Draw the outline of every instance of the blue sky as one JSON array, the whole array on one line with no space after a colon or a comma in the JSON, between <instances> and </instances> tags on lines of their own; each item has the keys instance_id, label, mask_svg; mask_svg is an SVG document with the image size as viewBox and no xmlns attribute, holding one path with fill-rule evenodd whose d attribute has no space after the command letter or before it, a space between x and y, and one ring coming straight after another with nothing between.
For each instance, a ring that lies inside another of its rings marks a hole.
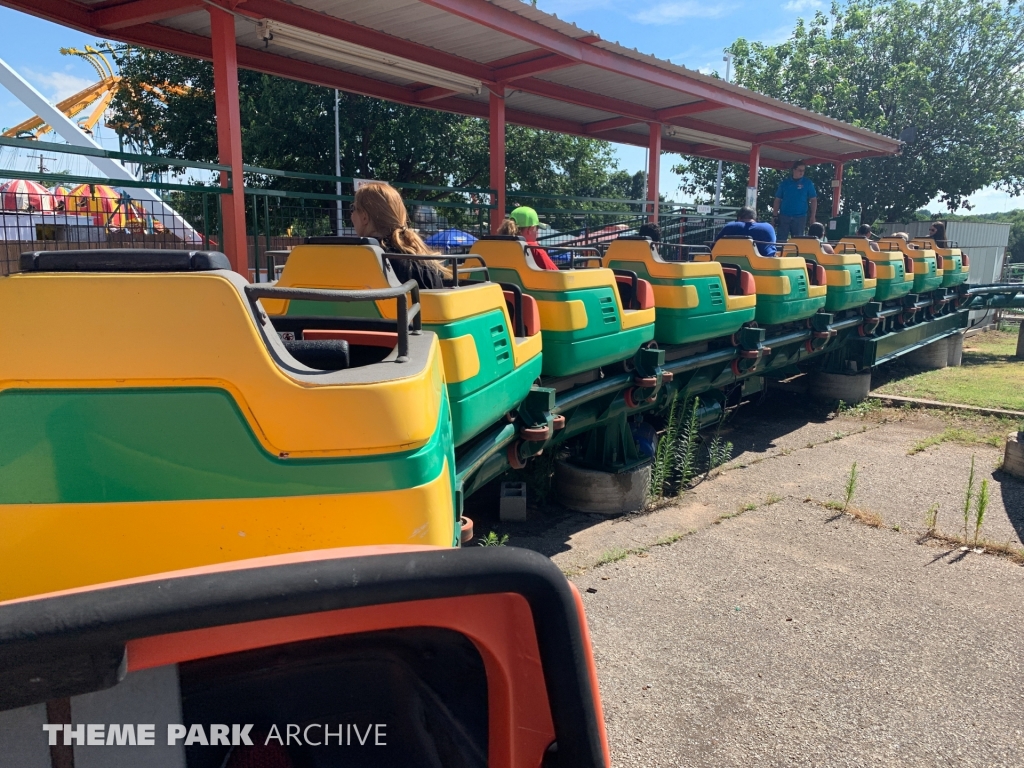
<instances>
[{"instance_id":1,"label":"blue sky","mask_svg":"<svg viewBox=\"0 0 1024 768\"><path fill-rule=\"evenodd\" d=\"M757 3L746 0L670 0L636 3L607 0L539 0L539 8L610 40L696 70L724 72L722 50L738 37L772 43L785 41L799 16L808 17L826 4L821 0L773 0ZM95 73L87 62L59 54L59 47L80 47L97 41L90 36L0 6L0 24L4 41L0 55L53 102L68 96L95 81ZM973 212L984 213L1024 207L1024 200L988 188L971 197ZM31 116L28 110L0 86L0 126L9 127ZM620 166L632 172L646 169L646 149L616 145ZM677 199L678 178L668 172L675 155L662 158L661 192L670 199ZM100 129L100 137L105 145L116 146L112 131Z\"/></svg>"}]
</instances>

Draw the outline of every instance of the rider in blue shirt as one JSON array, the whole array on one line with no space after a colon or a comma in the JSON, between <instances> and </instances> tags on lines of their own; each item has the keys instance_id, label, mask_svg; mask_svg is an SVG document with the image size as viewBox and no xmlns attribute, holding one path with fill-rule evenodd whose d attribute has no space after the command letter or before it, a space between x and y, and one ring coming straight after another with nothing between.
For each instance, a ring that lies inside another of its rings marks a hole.
<instances>
[{"instance_id":1,"label":"rider in blue shirt","mask_svg":"<svg viewBox=\"0 0 1024 768\"><path fill-rule=\"evenodd\" d=\"M797 161L793 164L792 173L779 184L773 202L773 218L777 218L779 238L799 237L805 234L809 217L811 222L816 221L817 195L813 182L805 175L806 167L803 161Z\"/></svg>"},{"instance_id":2,"label":"rider in blue shirt","mask_svg":"<svg viewBox=\"0 0 1024 768\"><path fill-rule=\"evenodd\" d=\"M731 236L748 237L754 240L758 251L763 256L773 256L776 252L776 234L774 229L768 222L755 222L755 211L749 207L742 207L737 214L737 220L726 224L715 238L715 242L723 236Z\"/></svg>"}]
</instances>

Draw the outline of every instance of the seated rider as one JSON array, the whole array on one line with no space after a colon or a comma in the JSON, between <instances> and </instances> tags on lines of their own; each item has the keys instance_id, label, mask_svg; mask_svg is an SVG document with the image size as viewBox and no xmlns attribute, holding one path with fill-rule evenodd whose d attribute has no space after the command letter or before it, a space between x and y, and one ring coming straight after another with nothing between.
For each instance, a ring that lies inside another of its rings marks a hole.
<instances>
[{"instance_id":1,"label":"seated rider","mask_svg":"<svg viewBox=\"0 0 1024 768\"><path fill-rule=\"evenodd\" d=\"M657 223L649 222L641 225L638 229L638 237L646 237L656 244L661 242L662 237L660 228Z\"/></svg>"},{"instance_id":2,"label":"seated rider","mask_svg":"<svg viewBox=\"0 0 1024 768\"><path fill-rule=\"evenodd\" d=\"M403 200L396 189L383 182L373 182L361 186L355 194L351 215L352 222L358 236L377 238L386 253L397 253L421 255L440 255L429 249L417 233L408 226L407 212ZM439 289L445 287L445 280L451 279L451 273L437 260L418 261L399 259L387 259L401 283L414 279L422 289Z\"/></svg>"},{"instance_id":3,"label":"seated rider","mask_svg":"<svg viewBox=\"0 0 1024 768\"><path fill-rule=\"evenodd\" d=\"M872 228L870 224L861 224L857 230L857 236L867 239L869 248L874 251L879 251L880 249L878 245L872 239Z\"/></svg>"},{"instance_id":4,"label":"seated rider","mask_svg":"<svg viewBox=\"0 0 1024 768\"><path fill-rule=\"evenodd\" d=\"M821 243L822 252L828 254L833 254L835 249L827 242L827 238L825 236L825 229L823 224L819 222L815 222L810 225L808 232L809 236L813 237Z\"/></svg>"},{"instance_id":5,"label":"seated rider","mask_svg":"<svg viewBox=\"0 0 1024 768\"><path fill-rule=\"evenodd\" d=\"M526 206L522 206L513 210L509 216L502 224L497 233L501 235L519 236L525 239L528 245L533 247L529 249L537 265L546 270L557 271L558 267L543 248L538 247L537 236L539 225L539 218L535 210Z\"/></svg>"},{"instance_id":6,"label":"seated rider","mask_svg":"<svg viewBox=\"0 0 1024 768\"><path fill-rule=\"evenodd\" d=\"M947 248L948 244L946 234L946 226L944 222L940 221L933 221L930 226L929 231L929 237L933 239L938 248Z\"/></svg>"},{"instance_id":7,"label":"seated rider","mask_svg":"<svg viewBox=\"0 0 1024 768\"><path fill-rule=\"evenodd\" d=\"M716 237L715 242L723 236L735 236L751 238L755 242L758 252L763 256L774 256L777 250L775 246L776 237L774 228L768 222L756 222L754 208L744 207L738 211L736 220L725 225Z\"/></svg>"}]
</instances>

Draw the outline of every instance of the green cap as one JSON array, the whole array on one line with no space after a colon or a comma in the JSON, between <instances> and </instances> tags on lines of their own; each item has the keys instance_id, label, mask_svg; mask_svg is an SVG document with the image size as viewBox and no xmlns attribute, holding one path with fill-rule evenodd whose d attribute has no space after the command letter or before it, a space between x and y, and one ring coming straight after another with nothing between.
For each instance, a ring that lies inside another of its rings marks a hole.
<instances>
[{"instance_id":1,"label":"green cap","mask_svg":"<svg viewBox=\"0 0 1024 768\"><path fill-rule=\"evenodd\" d=\"M510 216L516 223L518 227L523 228L539 226L539 219L537 213L532 207L522 206L515 209L511 212Z\"/></svg>"}]
</instances>

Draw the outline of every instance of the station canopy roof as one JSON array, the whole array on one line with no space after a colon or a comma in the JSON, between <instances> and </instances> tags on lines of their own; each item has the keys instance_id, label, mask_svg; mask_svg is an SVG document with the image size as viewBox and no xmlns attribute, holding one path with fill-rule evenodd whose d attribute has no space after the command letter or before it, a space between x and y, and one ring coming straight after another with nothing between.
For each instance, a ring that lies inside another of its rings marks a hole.
<instances>
[{"instance_id":1,"label":"station canopy roof","mask_svg":"<svg viewBox=\"0 0 1024 768\"><path fill-rule=\"evenodd\" d=\"M899 141L782 102L602 39L518 0L131 0L0 0L1 4L100 36L196 57L211 58L211 23L207 8L214 5L235 14L239 67L407 104L487 118L490 92L506 93L506 122L647 147L650 123L661 125L663 151L747 163L752 145L760 145L762 166L784 167L800 157L810 162L840 162L898 152Z\"/></svg>"}]
</instances>

